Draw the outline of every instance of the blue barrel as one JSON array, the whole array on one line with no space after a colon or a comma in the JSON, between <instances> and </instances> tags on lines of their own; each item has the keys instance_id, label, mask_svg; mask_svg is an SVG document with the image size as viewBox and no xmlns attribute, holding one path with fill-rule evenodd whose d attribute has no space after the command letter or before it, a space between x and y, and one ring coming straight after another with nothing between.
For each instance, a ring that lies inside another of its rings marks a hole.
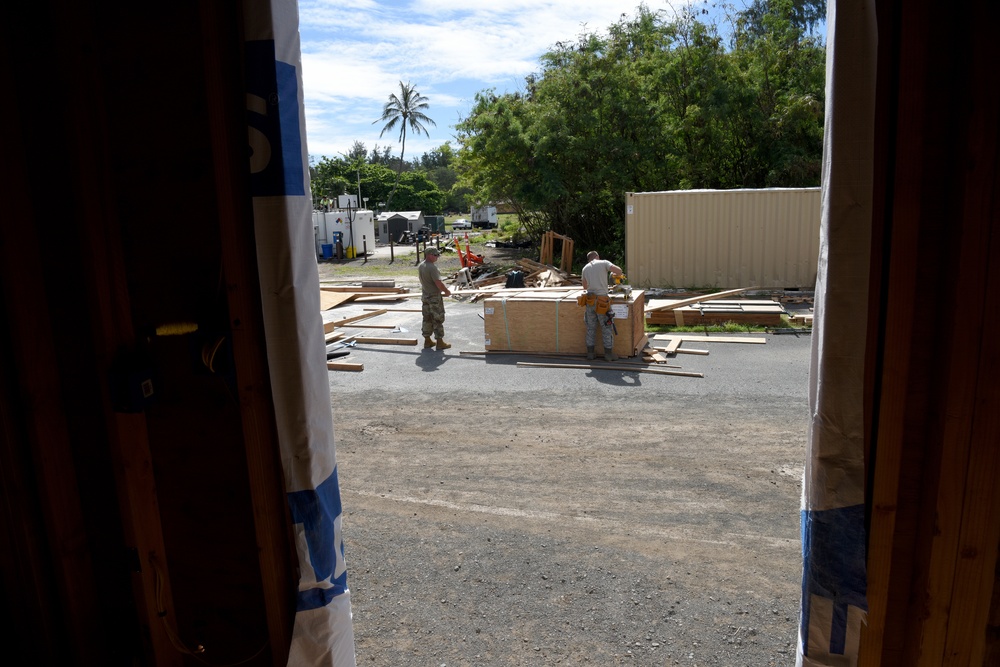
<instances>
[{"instance_id":1,"label":"blue barrel","mask_svg":"<svg viewBox=\"0 0 1000 667\"><path fill-rule=\"evenodd\" d=\"M321 250L323 259L333 259L333 244L321 244Z\"/></svg>"}]
</instances>

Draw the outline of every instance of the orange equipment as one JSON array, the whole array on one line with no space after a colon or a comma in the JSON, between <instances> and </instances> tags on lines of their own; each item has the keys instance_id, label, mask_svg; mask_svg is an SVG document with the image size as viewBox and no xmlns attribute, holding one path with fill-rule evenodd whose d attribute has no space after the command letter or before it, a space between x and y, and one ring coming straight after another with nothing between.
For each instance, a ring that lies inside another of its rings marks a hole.
<instances>
[{"instance_id":1,"label":"orange equipment","mask_svg":"<svg viewBox=\"0 0 1000 667\"><path fill-rule=\"evenodd\" d=\"M470 247L468 241L466 243L466 248L464 254L463 253L459 239L455 239L455 244L460 262L460 266L464 268L470 267L474 264L482 265L484 261L483 256L478 255L471 253Z\"/></svg>"}]
</instances>

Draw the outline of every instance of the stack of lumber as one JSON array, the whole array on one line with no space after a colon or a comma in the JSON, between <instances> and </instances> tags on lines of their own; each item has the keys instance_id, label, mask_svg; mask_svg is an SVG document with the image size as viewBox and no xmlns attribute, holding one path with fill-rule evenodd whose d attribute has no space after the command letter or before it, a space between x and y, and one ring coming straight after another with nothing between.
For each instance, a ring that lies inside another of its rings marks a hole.
<instances>
[{"instance_id":1,"label":"stack of lumber","mask_svg":"<svg viewBox=\"0 0 1000 667\"><path fill-rule=\"evenodd\" d=\"M810 312L796 312L789 315L789 321L794 324L806 325L807 326L812 326L814 317L813 313L810 308Z\"/></svg>"},{"instance_id":2,"label":"stack of lumber","mask_svg":"<svg viewBox=\"0 0 1000 667\"><path fill-rule=\"evenodd\" d=\"M778 326L782 324L782 316L788 313L781 304L772 300L730 299L726 298L755 288L741 288L683 299L650 299L646 307L646 323L658 325L693 326L733 322L739 324L752 324L764 326Z\"/></svg>"},{"instance_id":3,"label":"stack of lumber","mask_svg":"<svg viewBox=\"0 0 1000 667\"><path fill-rule=\"evenodd\" d=\"M358 286L351 285L341 286L320 286L320 310L327 310L349 302L378 301L399 301L407 298L409 290L405 288L378 286L367 286L363 284Z\"/></svg>"},{"instance_id":4,"label":"stack of lumber","mask_svg":"<svg viewBox=\"0 0 1000 667\"><path fill-rule=\"evenodd\" d=\"M497 290L484 300L484 329L486 350L586 354L584 313L586 308L577 304L577 297L584 292L579 286L568 287L512 289ZM620 295L612 297L612 309L616 312L615 325L617 332L613 349L617 356L624 358L634 356L645 347L644 322L644 292L635 290L628 299Z\"/></svg>"}]
</instances>

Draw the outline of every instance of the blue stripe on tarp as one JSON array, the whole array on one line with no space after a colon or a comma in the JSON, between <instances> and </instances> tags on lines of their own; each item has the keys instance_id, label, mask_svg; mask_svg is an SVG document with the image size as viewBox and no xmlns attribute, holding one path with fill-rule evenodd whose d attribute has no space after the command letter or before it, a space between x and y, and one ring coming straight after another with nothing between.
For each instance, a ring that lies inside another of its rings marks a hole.
<instances>
[{"instance_id":1,"label":"blue stripe on tarp","mask_svg":"<svg viewBox=\"0 0 1000 667\"><path fill-rule=\"evenodd\" d=\"M803 552L802 609L802 652L808 656L808 634L810 626L810 596L820 596L833 601L833 616L829 654L843 655L846 641L848 607L853 606L867 612L866 587L866 553L863 504L843 508L818 511L803 510L801 514L802 547Z\"/></svg>"},{"instance_id":2,"label":"blue stripe on tarp","mask_svg":"<svg viewBox=\"0 0 1000 667\"><path fill-rule=\"evenodd\" d=\"M336 568L339 548L339 557L343 560L343 544L336 544L335 521L342 513L337 469L314 490L303 490L287 494L293 523L302 524L308 550L308 556L318 582L330 581L332 587L319 587L299 593L299 609L308 609L327 604L331 599L347 590L346 570L337 579L332 578Z\"/></svg>"},{"instance_id":3,"label":"blue stripe on tarp","mask_svg":"<svg viewBox=\"0 0 1000 667\"><path fill-rule=\"evenodd\" d=\"M333 599L346 591L346 571L334 581L335 586L328 588L324 588L318 587L298 592L297 599L296 612L307 611L324 607L328 605Z\"/></svg>"},{"instance_id":4,"label":"blue stripe on tarp","mask_svg":"<svg viewBox=\"0 0 1000 667\"><path fill-rule=\"evenodd\" d=\"M289 196L301 196L305 194L304 175L302 160L302 134L299 124L300 116L297 72L293 66L282 62L275 62L279 101L279 110L283 172L284 195Z\"/></svg>"},{"instance_id":5,"label":"blue stripe on tarp","mask_svg":"<svg viewBox=\"0 0 1000 667\"><path fill-rule=\"evenodd\" d=\"M297 70L290 64L276 61L274 40L255 40L246 42L248 95L258 102L248 106L247 120L250 131L249 151L252 157L258 150L264 164L257 164L251 171L251 189L253 196L301 196L305 194L305 173L302 154L302 137Z\"/></svg>"}]
</instances>

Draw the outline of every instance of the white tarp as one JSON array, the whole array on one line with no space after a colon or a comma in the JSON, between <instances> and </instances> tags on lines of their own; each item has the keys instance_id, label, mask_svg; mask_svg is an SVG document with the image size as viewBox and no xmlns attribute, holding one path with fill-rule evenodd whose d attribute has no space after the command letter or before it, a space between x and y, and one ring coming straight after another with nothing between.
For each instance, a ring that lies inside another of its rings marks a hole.
<instances>
[{"instance_id":1,"label":"white tarp","mask_svg":"<svg viewBox=\"0 0 1000 667\"><path fill-rule=\"evenodd\" d=\"M803 585L797 663L799 667L857 666L860 629L867 615L866 572L863 381L867 322L863 305L868 301L871 220L876 47L877 38L874 4L856 0L830 0L828 13L827 74L820 249L814 310L810 381L810 431L802 500Z\"/></svg>"},{"instance_id":2,"label":"white tarp","mask_svg":"<svg viewBox=\"0 0 1000 667\"><path fill-rule=\"evenodd\" d=\"M244 0L248 92L247 99L254 222L267 351L286 492L293 521L300 572L295 620L288 663L290 667L314 666L351 667L356 666L350 600L341 531L342 517L319 291L306 146L297 4L295 0Z\"/></svg>"}]
</instances>

